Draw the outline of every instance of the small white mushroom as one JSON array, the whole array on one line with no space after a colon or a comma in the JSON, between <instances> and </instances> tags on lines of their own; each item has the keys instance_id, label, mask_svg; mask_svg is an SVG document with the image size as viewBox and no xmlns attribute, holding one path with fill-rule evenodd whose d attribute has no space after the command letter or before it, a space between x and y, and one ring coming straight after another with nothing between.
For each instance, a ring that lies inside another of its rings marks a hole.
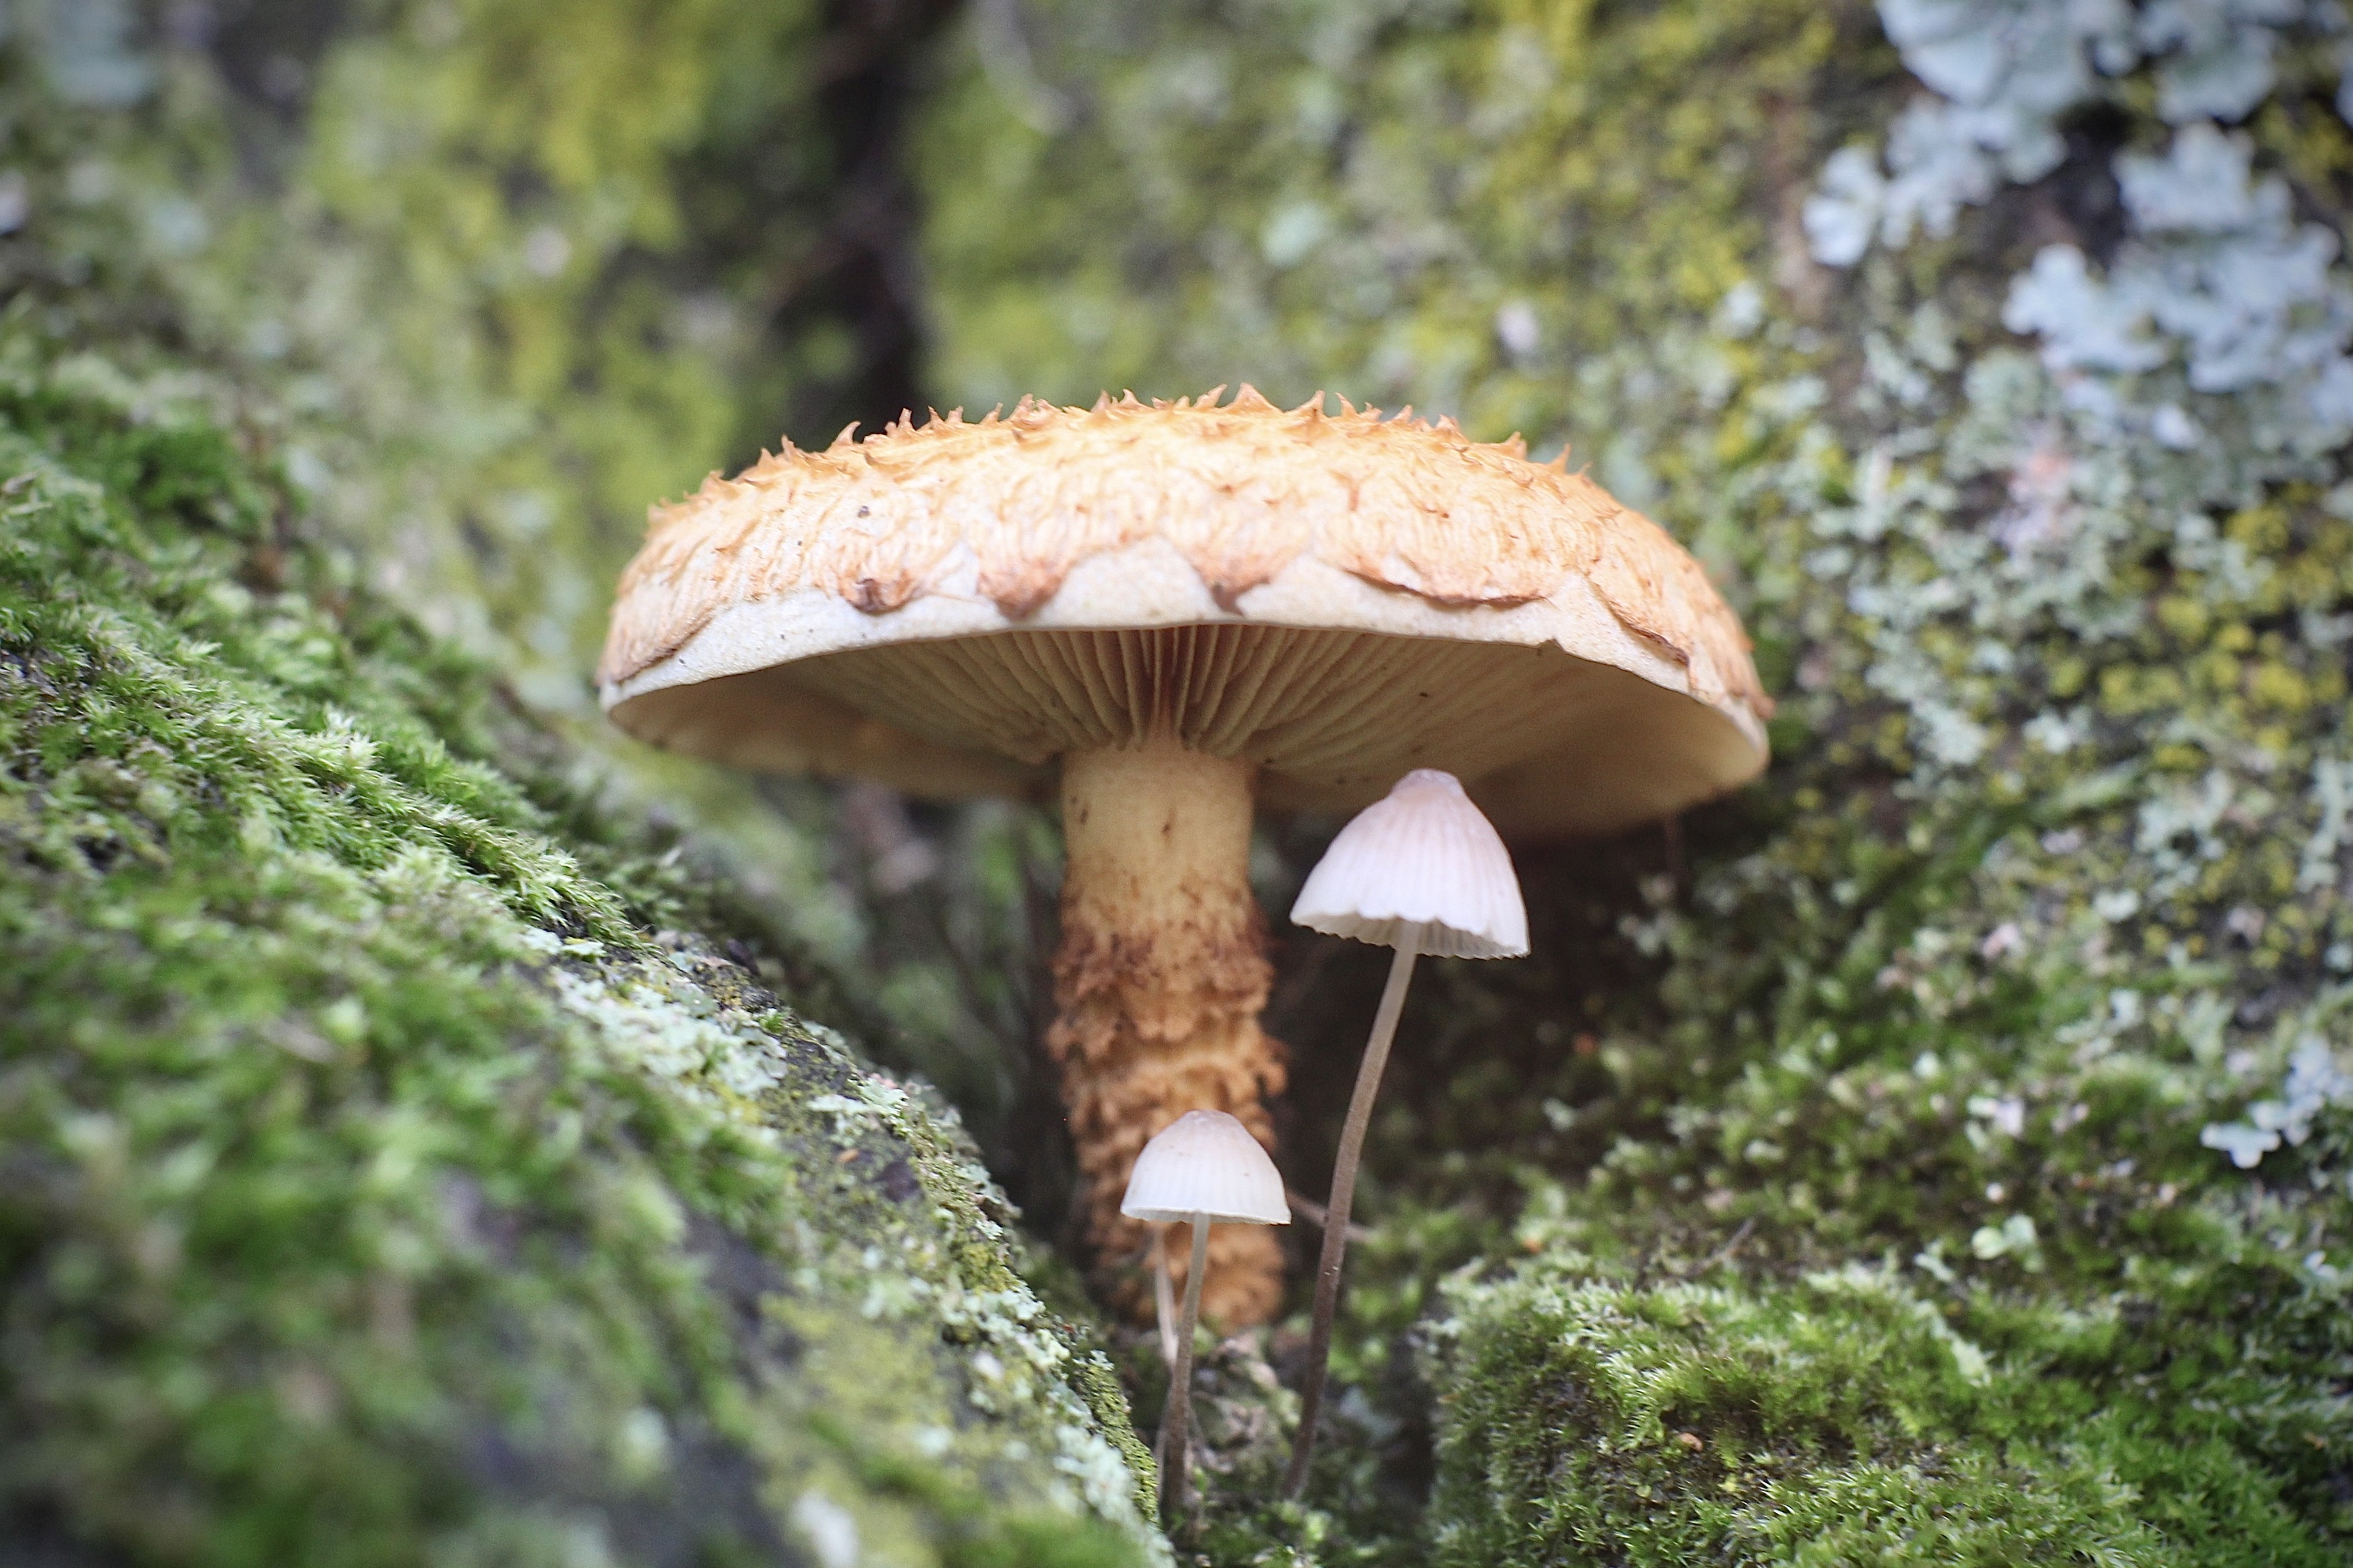
<instances>
[{"instance_id":1,"label":"small white mushroom","mask_svg":"<svg viewBox=\"0 0 2353 1568\"><path fill-rule=\"evenodd\" d=\"M1285 1486L1286 1496L1298 1497L1304 1486L1314 1443L1356 1176L1364 1139L1417 954L1472 958L1519 957L1528 952L1526 916L1519 881L1500 837L1451 773L1425 768L1407 773L1385 798L1364 810L1341 831L1307 879L1291 914L1295 922L1329 933L1396 949L1344 1125L1324 1221L1299 1431Z\"/></svg>"},{"instance_id":2,"label":"small white mushroom","mask_svg":"<svg viewBox=\"0 0 2353 1568\"><path fill-rule=\"evenodd\" d=\"M1433 956L1486 958L1524 956L1528 951L1526 917L1519 881L1501 837L1452 774L1431 768L1407 773L1383 799L1364 809L1342 829L1307 879L1292 910L1293 921L1326 933Z\"/></svg>"},{"instance_id":3,"label":"small white mushroom","mask_svg":"<svg viewBox=\"0 0 2353 1568\"><path fill-rule=\"evenodd\" d=\"M1187 1112L1150 1139L1135 1161L1120 1210L1126 1217L1155 1223L1191 1223L1191 1255L1159 1443L1162 1495L1170 1510L1182 1510L1189 1471L1189 1407L1194 1338L1207 1263L1208 1231L1212 1223L1277 1225L1291 1223L1282 1178L1262 1146L1239 1120L1224 1111L1198 1110Z\"/></svg>"}]
</instances>

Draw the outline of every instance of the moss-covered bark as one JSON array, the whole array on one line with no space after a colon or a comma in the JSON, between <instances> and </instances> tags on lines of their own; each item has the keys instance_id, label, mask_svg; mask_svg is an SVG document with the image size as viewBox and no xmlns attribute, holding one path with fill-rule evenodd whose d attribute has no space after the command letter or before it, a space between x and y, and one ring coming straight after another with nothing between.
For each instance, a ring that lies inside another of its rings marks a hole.
<instances>
[{"instance_id":1,"label":"moss-covered bark","mask_svg":"<svg viewBox=\"0 0 2353 1568\"><path fill-rule=\"evenodd\" d=\"M720 177L669 184L681 164L727 162L813 105L807 81L758 69L817 27L796 7L353 8L333 19L264 4L233 16L33 6L10 11L0 46L0 1557L62 1563L1108 1563L1154 1560L1147 1467L1107 1361L1027 1282L1040 1271L956 1118L930 1090L885 1077L770 990L821 994L823 909L756 908L675 826L648 829L611 776L524 706L582 689L565 641L583 617L614 506L713 460L773 372L663 326L696 292L733 288L729 250L807 191L806 168L776 169L776 209L729 223Z\"/></svg>"},{"instance_id":2,"label":"moss-covered bark","mask_svg":"<svg viewBox=\"0 0 2353 1568\"><path fill-rule=\"evenodd\" d=\"M0 1537L46 1561L358 1563L478 1562L1127 1562L1147 1556L1139 1449L1107 1363L1025 1284L1005 1208L948 1111L861 1065L694 935L649 841L611 840L550 773L498 760L536 750L482 670L387 609L320 577L284 487L206 417L87 357L60 364L21 331L0 344Z\"/></svg>"},{"instance_id":3,"label":"moss-covered bark","mask_svg":"<svg viewBox=\"0 0 2353 1568\"><path fill-rule=\"evenodd\" d=\"M1157 1556L1143 1458L1106 1362L1024 1281L1034 1264L955 1116L926 1090L883 1077L767 990L822 973L809 940L839 912L744 899L674 826L646 830L611 777L522 708L580 690L565 643L586 616L613 494L657 483L637 462L712 462L765 381L702 338L648 326L723 276L749 222L684 213L724 182L667 189L681 163L727 161L811 104L799 77L759 78L760 59L812 31L795 8L580 6L521 26L511 10L257 5L235 12L19 6L0 47L0 1555L64 1563L1126 1562ZM785 932L786 960L737 941Z\"/></svg>"}]
</instances>

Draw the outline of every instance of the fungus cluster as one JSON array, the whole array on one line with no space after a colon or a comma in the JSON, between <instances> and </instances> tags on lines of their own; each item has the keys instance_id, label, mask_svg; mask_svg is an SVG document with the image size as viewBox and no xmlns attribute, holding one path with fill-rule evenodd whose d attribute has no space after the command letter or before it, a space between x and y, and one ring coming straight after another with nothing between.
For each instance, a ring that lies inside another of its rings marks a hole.
<instances>
[{"instance_id":1,"label":"fungus cluster","mask_svg":"<svg viewBox=\"0 0 2353 1568\"><path fill-rule=\"evenodd\" d=\"M1106 1269L1145 1250L1143 1223L1120 1212L1130 1173L1148 1137L1188 1110L1223 1110L1271 1147L1266 1100L1284 1085L1284 1055L1258 1022L1270 981L1263 922L1245 874L1253 806L1354 811L1416 768L1443 764L1507 834L1605 832L1671 813L1745 782L1763 767L1766 710L1737 621L1672 540L1564 463L1531 463L1520 443L1473 443L1452 426L1311 404L1283 412L1246 388L1231 402L1103 400L1085 410L1034 403L973 423L955 415L807 453L789 448L653 515L649 541L623 576L599 680L613 720L647 741L745 766L871 777L922 796L1060 795L1068 852L1049 1037L1088 1195L1090 1239ZM1282 1299L1282 1253L1264 1228L1227 1226L1209 1241L1201 1310L1231 1327L1266 1321ZM1140 1309L1147 1293L1107 1279Z\"/></svg>"}]
</instances>

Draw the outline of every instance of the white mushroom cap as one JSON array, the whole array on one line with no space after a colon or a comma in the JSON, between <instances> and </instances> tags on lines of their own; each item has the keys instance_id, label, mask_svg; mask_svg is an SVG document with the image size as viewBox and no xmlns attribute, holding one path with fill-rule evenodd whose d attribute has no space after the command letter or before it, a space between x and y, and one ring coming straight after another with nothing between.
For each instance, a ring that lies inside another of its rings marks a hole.
<instances>
[{"instance_id":1,"label":"white mushroom cap","mask_svg":"<svg viewBox=\"0 0 2353 1568\"><path fill-rule=\"evenodd\" d=\"M1222 1223L1290 1224L1290 1213L1282 1178L1263 1148L1239 1120L1222 1110L1190 1110L1152 1138L1136 1159L1120 1212L1128 1217L1155 1222L1178 1222L1201 1217Z\"/></svg>"},{"instance_id":2,"label":"white mushroom cap","mask_svg":"<svg viewBox=\"0 0 2353 1568\"><path fill-rule=\"evenodd\" d=\"M1520 956L1529 952L1525 910L1518 879L1500 836L1451 773L1421 768L1407 773L1384 798L1365 809L1344 827L1309 876L1291 913L1293 921L1330 934L1395 947L1408 924L1419 924L1417 950L1438 956L1483 958Z\"/></svg>"}]
</instances>

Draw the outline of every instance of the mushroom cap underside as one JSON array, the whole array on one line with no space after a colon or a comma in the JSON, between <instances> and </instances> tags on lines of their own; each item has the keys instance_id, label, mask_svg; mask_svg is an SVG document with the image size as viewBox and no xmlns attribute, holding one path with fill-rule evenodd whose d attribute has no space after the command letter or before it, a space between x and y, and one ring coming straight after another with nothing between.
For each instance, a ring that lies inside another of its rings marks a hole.
<instances>
[{"instance_id":1,"label":"mushroom cap underside","mask_svg":"<svg viewBox=\"0 0 2353 1568\"><path fill-rule=\"evenodd\" d=\"M938 420L816 453L788 452L658 513L647 545L624 576L599 681L605 707L639 738L744 766L871 776L925 796L1042 793L1055 755L1171 733L1188 746L1258 763L1261 798L1276 808L1355 809L1417 765L1452 770L1507 833L1602 832L1669 813L1746 782L1765 764L1763 697L1737 620L1680 546L1580 475L1417 421L1276 409L1247 391L1231 405L1106 403L1087 411L1027 404L1006 420Z\"/></svg>"},{"instance_id":2,"label":"mushroom cap underside","mask_svg":"<svg viewBox=\"0 0 2353 1568\"><path fill-rule=\"evenodd\" d=\"M1138 744L1156 731L1195 748L1256 763L1260 803L1274 809L1353 811L1376 800L1406 771L1437 764L1459 774L1501 831L1522 836L1602 833L1660 817L1746 783L1766 761L1759 739L1722 712L1627 671L1544 646L1443 640L1346 631L1208 624L1152 629L1012 631L849 650L636 692L614 704L612 717L641 740L753 770L870 777L926 798L1050 795L1060 753Z\"/></svg>"}]
</instances>

